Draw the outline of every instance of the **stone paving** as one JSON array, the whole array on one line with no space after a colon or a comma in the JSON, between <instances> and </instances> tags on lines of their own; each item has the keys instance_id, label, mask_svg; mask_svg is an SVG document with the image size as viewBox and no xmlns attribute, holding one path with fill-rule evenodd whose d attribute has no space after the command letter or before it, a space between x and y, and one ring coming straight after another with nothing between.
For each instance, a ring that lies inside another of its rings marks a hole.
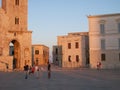
<instances>
[{"instance_id":1,"label":"stone paving","mask_svg":"<svg viewBox=\"0 0 120 90\"><path fill-rule=\"evenodd\" d=\"M120 88L120 70L103 70L97 71L99 70L83 69L64 69L59 69L61 68L52 67L52 75L51 79L48 79L47 77L47 73L46 69L42 71L39 72L39 78L35 78L37 77L35 75L31 75L27 78L29 79L25 79L25 72L21 71L7 72L0 72L0 90L119 90Z\"/></svg>"}]
</instances>

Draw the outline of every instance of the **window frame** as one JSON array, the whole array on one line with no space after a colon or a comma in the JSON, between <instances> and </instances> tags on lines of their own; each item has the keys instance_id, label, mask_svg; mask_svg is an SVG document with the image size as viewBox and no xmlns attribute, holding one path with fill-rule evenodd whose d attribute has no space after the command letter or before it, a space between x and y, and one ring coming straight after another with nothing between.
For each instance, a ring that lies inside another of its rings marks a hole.
<instances>
[{"instance_id":1,"label":"window frame","mask_svg":"<svg viewBox=\"0 0 120 90\"><path fill-rule=\"evenodd\" d=\"M79 62L79 55L76 55L76 62Z\"/></svg>"},{"instance_id":2,"label":"window frame","mask_svg":"<svg viewBox=\"0 0 120 90\"><path fill-rule=\"evenodd\" d=\"M105 50L106 46L105 43L105 39L101 39L101 49L104 50Z\"/></svg>"},{"instance_id":3,"label":"window frame","mask_svg":"<svg viewBox=\"0 0 120 90\"><path fill-rule=\"evenodd\" d=\"M15 5L19 6L19 0L15 0Z\"/></svg>"},{"instance_id":4,"label":"window frame","mask_svg":"<svg viewBox=\"0 0 120 90\"><path fill-rule=\"evenodd\" d=\"M100 32L101 34L105 34L105 24L104 23L100 23Z\"/></svg>"},{"instance_id":5,"label":"window frame","mask_svg":"<svg viewBox=\"0 0 120 90\"><path fill-rule=\"evenodd\" d=\"M35 50L35 55L38 55L39 54L39 50Z\"/></svg>"},{"instance_id":6,"label":"window frame","mask_svg":"<svg viewBox=\"0 0 120 90\"><path fill-rule=\"evenodd\" d=\"M57 56L58 52L58 48L55 49L55 53Z\"/></svg>"},{"instance_id":7,"label":"window frame","mask_svg":"<svg viewBox=\"0 0 120 90\"><path fill-rule=\"evenodd\" d=\"M78 49L79 47L79 42L75 42L75 48Z\"/></svg>"},{"instance_id":8,"label":"window frame","mask_svg":"<svg viewBox=\"0 0 120 90\"><path fill-rule=\"evenodd\" d=\"M103 53L101 55L101 61L106 61L106 55L107 54Z\"/></svg>"},{"instance_id":9,"label":"window frame","mask_svg":"<svg viewBox=\"0 0 120 90\"><path fill-rule=\"evenodd\" d=\"M19 23L19 18L17 17L15 17L15 25L18 25Z\"/></svg>"},{"instance_id":10,"label":"window frame","mask_svg":"<svg viewBox=\"0 0 120 90\"><path fill-rule=\"evenodd\" d=\"M71 62L71 55L69 55L68 58L68 62Z\"/></svg>"},{"instance_id":11,"label":"window frame","mask_svg":"<svg viewBox=\"0 0 120 90\"><path fill-rule=\"evenodd\" d=\"M71 49L71 43L68 43L68 49Z\"/></svg>"}]
</instances>

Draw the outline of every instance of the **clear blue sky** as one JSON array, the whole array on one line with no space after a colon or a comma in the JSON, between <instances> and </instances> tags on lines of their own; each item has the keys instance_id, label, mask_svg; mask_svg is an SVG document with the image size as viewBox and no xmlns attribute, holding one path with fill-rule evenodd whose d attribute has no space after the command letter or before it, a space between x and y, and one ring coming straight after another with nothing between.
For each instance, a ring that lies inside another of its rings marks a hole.
<instances>
[{"instance_id":1,"label":"clear blue sky","mask_svg":"<svg viewBox=\"0 0 120 90\"><path fill-rule=\"evenodd\" d=\"M32 36L32 43L35 44L43 44L52 48L53 45L57 45L57 36L65 35L70 32L84 32L88 31L88 21L87 16L90 15L108 14L115 13L120 13L120 0L28 0L28 29L33 31Z\"/></svg>"},{"instance_id":2,"label":"clear blue sky","mask_svg":"<svg viewBox=\"0 0 120 90\"><path fill-rule=\"evenodd\" d=\"M88 31L88 21L87 16L90 15L108 14L115 13L120 13L120 0L27 0L29 1L28 16L29 16L28 21L28 28L33 31L32 38L32 43L35 44L43 44L49 46L51 49L52 47L52 46L57 44L57 36L65 35L70 32L84 32Z\"/></svg>"}]
</instances>

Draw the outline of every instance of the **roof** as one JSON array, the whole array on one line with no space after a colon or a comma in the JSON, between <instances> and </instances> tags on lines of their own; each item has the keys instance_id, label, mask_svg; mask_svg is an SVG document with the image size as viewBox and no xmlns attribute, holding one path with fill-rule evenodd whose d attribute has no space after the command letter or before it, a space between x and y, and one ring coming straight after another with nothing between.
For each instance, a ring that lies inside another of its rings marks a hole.
<instances>
[{"instance_id":1,"label":"roof","mask_svg":"<svg viewBox=\"0 0 120 90\"><path fill-rule=\"evenodd\" d=\"M120 16L120 13L112 13L114 14L109 14L97 15L89 15L88 18L92 18L103 17L116 16Z\"/></svg>"}]
</instances>

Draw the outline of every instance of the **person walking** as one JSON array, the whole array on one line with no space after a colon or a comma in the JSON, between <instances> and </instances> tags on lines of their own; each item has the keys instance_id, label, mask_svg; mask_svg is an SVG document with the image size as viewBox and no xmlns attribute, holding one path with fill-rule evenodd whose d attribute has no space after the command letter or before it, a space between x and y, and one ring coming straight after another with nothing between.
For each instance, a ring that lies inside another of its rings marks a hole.
<instances>
[{"instance_id":1,"label":"person walking","mask_svg":"<svg viewBox=\"0 0 120 90\"><path fill-rule=\"evenodd\" d=\"M25 75L25 79L29 78L28 77L28 74L29 66L27 65L24 66Z\"/></svg>"},{"instance_id":2,"label":"person walking","mask_svg":"<svg viewBox=\"0 0 120 90\"><path fill-rule=\"evenodd\" d=\"M51 77L51 66L49 62L48 63L48 79L52 78Z\"/></svg>"},{"instance_id":3,"label":"person walking","mask_svg":"<svg viewBox=\"0 0 120 90\"><path fill-rule=\"evenodd\" d=\"M35 74L36 78L39 78L39 68L37 64L35 67Z\"/></svg>"}]
</instances>

